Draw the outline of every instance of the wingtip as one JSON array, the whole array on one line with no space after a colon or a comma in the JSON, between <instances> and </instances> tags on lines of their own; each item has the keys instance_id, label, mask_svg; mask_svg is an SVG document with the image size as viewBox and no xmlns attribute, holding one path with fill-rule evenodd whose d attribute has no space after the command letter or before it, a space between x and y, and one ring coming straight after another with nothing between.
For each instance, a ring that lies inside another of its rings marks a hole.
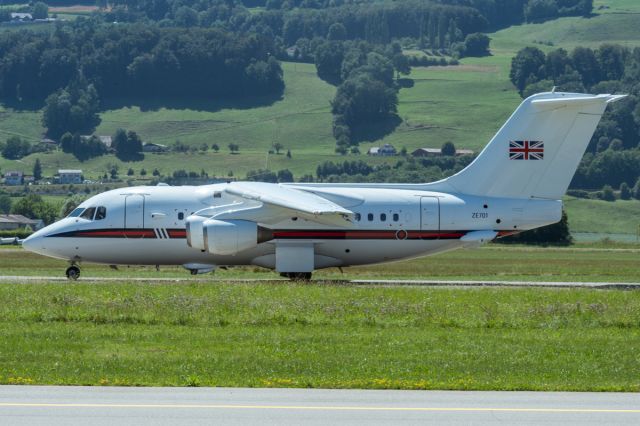
<instances>
[{"instance_id":1,"label":"wingtip","mask_svg":"<svg viewBox=\"0 0 640 426\"><path fill-rule=\"evenodd\" d=\"M621 94L619 95L609 95L607 100L607 104L610 103L612 103L622 99L630 95L626 94Z\"/></svg>"}]
</instances>

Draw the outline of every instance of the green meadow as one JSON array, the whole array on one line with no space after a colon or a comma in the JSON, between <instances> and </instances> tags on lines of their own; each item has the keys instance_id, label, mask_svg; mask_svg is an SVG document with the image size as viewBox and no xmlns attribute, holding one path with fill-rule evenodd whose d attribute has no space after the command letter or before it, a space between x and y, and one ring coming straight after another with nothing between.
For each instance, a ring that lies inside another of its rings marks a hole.
<instances>
[{"instance_id":1,"label":"green meadow","mask_svg":"<svg viewBox=\"0 0 640 426\"><path fill-rule=\"evenodd\" d=\"M379 265L327 269L314 272L314 280L325 281L342 281L354 279L376 280L387 279L438 280L444 281L461 280L555 282L627 282L636 283L640 281L640 271L638 267L640 248L637 244L596 243L592 244L579 244L569 248L535 247L494 244L478 249L459 250L428 257ZM63 277L68 262L43 257L20 249L6 248L0 251L0 275L15 276ZM120 280L135 278L157 279L178 278L189 279L188 271L179 266L162 266L158 272L154 267L132 267L120 266L117 271L104 265L83 264L81 279L90 281L105 278ZM256 279L270 280L279 279L278 274L259 267L232 267L227 270L219 269L212 275L200 275L192 279L202 282L221 283L229 280Z\"/></svg>"},{"instance_id":2,"label":"green meadow","mask_svg":"<svg viewBox=\"0 0 640 426\"><path fill-rule=\"evenodd\" d=\"M488 390L640 391L640 294L636 291L525 289L386 288L343 285L275 283L247 284L230 283L173 285L123 282L96 284L0 284L0 383L13 384L216 386Z\"/></svg>"}]
</instances>

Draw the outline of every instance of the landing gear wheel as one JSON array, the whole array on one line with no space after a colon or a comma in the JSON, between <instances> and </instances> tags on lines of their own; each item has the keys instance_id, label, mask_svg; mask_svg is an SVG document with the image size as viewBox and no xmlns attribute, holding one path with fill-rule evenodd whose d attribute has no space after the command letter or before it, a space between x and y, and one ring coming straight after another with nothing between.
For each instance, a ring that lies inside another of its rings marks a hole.
<instances>
[{"instance_id":1,"label":"landing gear wheel","mask_svg":"<svg viewBox=\"0 0 640 426\"><path fill-rule=\"evenodd\" d=\"M312 272L287 272L279 274L283 277L289 278L290 280L295 281L310 281L312 276Z\"/></svg>"},{"instance_id":2,"label":"landing gear wheel","mask_svg":"<svg viewBox=\"0 0 640 426\"><path fill-rule=\"evenodd\" d=\"M80 276L80 269L76 266L75 265L67 268L66 273L66 275L68 279L73 281L77 280Z\"/></svg>"}]
</instances>

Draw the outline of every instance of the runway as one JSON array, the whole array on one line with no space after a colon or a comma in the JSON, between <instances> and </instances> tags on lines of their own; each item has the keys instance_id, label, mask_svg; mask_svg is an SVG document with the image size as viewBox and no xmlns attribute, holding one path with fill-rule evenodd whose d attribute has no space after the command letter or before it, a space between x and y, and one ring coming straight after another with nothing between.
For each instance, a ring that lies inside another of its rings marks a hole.
<instances>
[{"instance_id":1,"label":"runway","mask_svg":"<svg viewBox=\"0 0 640 426\"><path fill-rule=\"evenodd\" d=\"M147 388L89 387L0 386L0 424L20 425L206 425L214 424L231 425L324 425L329 424L352 425L423 425L427 424L450 425L504 425L527 424L563 425L571 424L616 425L640 425L640 395L629 393L572 393L420 391L210 388Z\"/></svg>"},{"instance_id":2,"label":"runway","mask_svg":"<svg viewBox=\"0 0 640 426\"><path fill-rule=\"evenodd\" d=\"M640 289L640 283L610 282L565 282L543 281L453 280L414 280L388 279L366 280L362 279L350 280L333 280L313 279L310 283L323 284L336 284L382 286L464 287L539 287L562 288L575 288L579 287L609 289ZM175 277L97 277L83 276L77 282L95 283L130 282L153 283L208 283L212 284L233 282L240 283L289 282L289 279L273 278L243 279L239 278L223 279L215 277L195 277L187 276L183 278ZM45 276L16 276L6 275L0 277L0 283L23 284L29 283L64 282L70 282L66 277L62 276L49 277Z\"/></svg>"}]
</instances>

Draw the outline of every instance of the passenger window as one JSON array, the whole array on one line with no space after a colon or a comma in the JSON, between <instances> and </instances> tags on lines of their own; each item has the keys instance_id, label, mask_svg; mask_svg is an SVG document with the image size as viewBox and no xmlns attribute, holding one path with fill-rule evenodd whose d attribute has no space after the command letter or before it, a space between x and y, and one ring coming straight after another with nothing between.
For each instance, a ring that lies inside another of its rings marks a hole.
<instances>
[{"instance_id":1,"label":"passenger window","mask_svg":"<svg viewBox=\"0 0 640 426\"><path fill-rule=\"evenodd\" d=\"M183 212L179 212L178 215L178 220L183 220L184 218L184 214Z\"/></svg>"},{"instance_id":2,"label":"passenger window","mask_svg":"<svg viewBox=\"0 0 640 426\"><path fill-rule=\"evenodd\" d=\"M96 207L90 207L92 208L87 208L81 215L80 217L84 219L91 220L92 220L96 209L94 208Z\"/></svg>"},{"instance_id":3,"label":"passenger window","mask_svg":"<svg viewBox=\"0 0 640 426\"><path fill-rule=\"evenodd\" d=\"M371 213L369 213L367 217L368 219L368 221L373 221L374 217L375 216Z\"/></svg>"},{"instance_id":4,"label":"passenger window","mask_svg":"<svg viewBox=\"0 0 640 426\"><path fill-rule=\"evenodd\" d=\"M67 217L76 217L80 216L80 215L84 210L84 208L77 208L73 210Z\"/></svg>"},{"instance_id":5,"label":"passenger window","mask_svg":"<svg viewBox=\"0 0 640 426\"><path fill-rule=\"evenodd\" d=\"M382 213L380 215L380 221L385 222L386 220L386 214Z\"/></svg>"},{"instance_id":6,"label":"passenger window","mask_svg":"<svg viewBox=\"0 0 640 426\"><path fill-rule=\"evenodd\" d=\"M394 222L398 222L399 220L399 214L395 213L393 215L393 220Z\"/></svg>"},{"instance_id":7,"label":"passenger window","mask_svg":"<svg viewBox=\"0 0 640 426\"><path fill-rule=\"evenodd\" d=\"M95 220L102 220L106 218L106 207L102 206L101 206L97 208L95 216Z\"/></svg>"},{"instance_id":8,"label":"passenger window","mask_svg":"<svg viewBox=\"0 0 640 426\"><path fill-rule=\"evenodd\" d=\"M222 193L220 192L214 192L213 197L216 198L220 198L222 197Z\"/></svg>"},{"instance_id":9,"label":"passenger window","mask_svg":"<svg viewBox=\"0 0 640 426\"><path fill-rule=\"evenodd\" d=\"M355 220L359 222L361 219L361 214L359 213L355 213L355 217L354 215Z\"/></svg>"}]
</instances>

